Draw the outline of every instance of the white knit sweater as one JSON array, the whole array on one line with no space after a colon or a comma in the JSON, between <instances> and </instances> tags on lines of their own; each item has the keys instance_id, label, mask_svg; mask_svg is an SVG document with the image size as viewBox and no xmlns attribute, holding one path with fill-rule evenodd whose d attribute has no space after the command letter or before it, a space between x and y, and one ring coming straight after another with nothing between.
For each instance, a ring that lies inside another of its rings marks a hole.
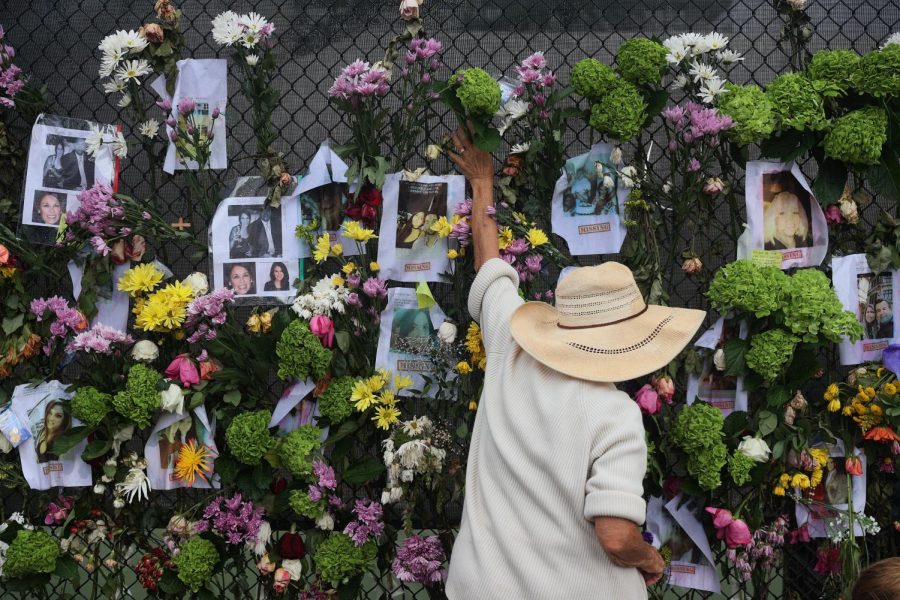
<instances>
[{"instance_id":1,"label":"white knit sweater","mask_svg":"<svg viewBox=\"0 0 900 600\"><path fill-rule=\"evenodd\" d=\"M646 448L641 414L633 400L610 384L595 383L567 377L536 362L513 341L509 327L511 315L522 302L517 293L518 277L515 270L499 258L484 263L469 293L469 311L482 328L487 356L487 369L470 448L461 529L453 549L446 592L451 600L604 600L647 599L646 589L638 570L616 567L605 554L595 535L592 518L612 515L643 524L646 508L642 495L642 481L646 467Z\"/></svg>"}]
</instances>

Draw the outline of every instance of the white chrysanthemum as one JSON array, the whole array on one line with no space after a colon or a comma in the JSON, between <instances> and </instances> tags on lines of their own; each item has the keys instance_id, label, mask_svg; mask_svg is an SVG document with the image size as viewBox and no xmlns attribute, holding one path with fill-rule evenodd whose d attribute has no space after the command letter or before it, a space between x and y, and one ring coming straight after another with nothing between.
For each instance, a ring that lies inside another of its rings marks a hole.
<instances>
[{"instance_id":1,"label":"white chrysanthemum","mask_svg":"<svg viewBox=\"0 0 900 600\"><path fill-rule=\"evenodd\" d=\"M258 13L250 12L249 14L239 16L238 21L239 25L246 31L251 33L258 34L268 25L268 21Z\"/></svg>"},{"instance_id":2,"label":"white chrysanthemum","mask_svg":"<svg viewBox=\"0 0 900 600\"><path fill-rule=\"evenodd\" d=\"M116 72L116 77L125 80L134 80L139 82L139 78L149 74L152 72L148 60L141 59L135 60L125 61L122 65Z\"/></svg>"},{"instance_id":3,"label":"white chrysanthemum","mask_svg":"<svg viewBox=\"0 0 900 600\"><path fill-rule=\"evenodd\" d=\"M131 103L132 99L130 93L124 93L117 104L120 108L124 108L128 107Z\"/></svg>"},{"instance_id":4,"label":"white chrysanthemum","mask_svg":"<svg viewBox=\"0 0 900 600\"><path fill-rule=\"evenodd\" d=\"M704 42L705 36L696 33L691 32L687 33L681 34L680 39L682 43L685 47L694 47L700 45Z\"/></svg>"},{"instance_id":5,"label":"white chrysanthemum","mask_svg":"<svg viewBox=\"0 0 900 600\"><path fill-rule=\"evenodd\" d=\"M126 32L119 32L122 34L121 39L121 46L130 53L137 53L146 48L149 43L147 40L136 31L131 30Z\"/></svg>"},{"instance_id":6,"label":"white chrysanthemum","mask_svg":"<svg viewBox=\"0 0 900 600\"><path fill-rule=\"evenodd\" d=\"M152 139L157 137L160 127L160 123L154 119L149 119L139 125L138 129L140 134L148 138Z\"/></svg>"},{"instance_id":7,"label":"white chrysanthemum","mask_svg":"<svg viewBox=\"0 0 900 600\"><path fill-rule=\"evenodd\" d=\"M255 66L258 64L259 60L259 56L255 54L251 54L246 57L246 63L250 66Z\"/></svg>"},{"instance_id":8,"label":"white chrysanthemum","mask_svg":"<svg viewBox=\"0 0 900 600\"><path fill-rule=\"evenodd\" d=\"M136 497L139 501L148 499L151 486L150 481L143 468L139 466L135 466L130 469L123 482L116 484L116 490L119 495L126 496L129 503L133 502Z\"/></svg>"},{"instance_id":9,"label":"white chrysanthemum","mask_svg":"<svg viewBox=\"0 0 900 600\"><path fill-rule=\"evenodd\" d=\"M221 45L230 46L241 40L243 32L238 22L238 15L231 11L227 11L215 17L212 21L212 33L214 41Z\"/></svg>"},{"instance_id":10,"label":"white chrysanthemum","mask_svg":"<svg viewBox=\"0 0 900 600\"><path fill-rule=\"evenodd\" d=\"M512 99L502 105L495 115L500 118L501 122L498 128L500 135L503 135L513 123L525 116L529 108L527 103L519 99Z\"/></svg>"},{"instance_id":11,"label":"white chrysanthemum","mask_svg":"<svg viewBox=\"0 0 900 600\"><path fill-rule=\"evenodd\" d=\"M104 142L104 135L101 129L91 124L91 131L85 139L86 148L85 150L88 155L96 159L97 156L101 149Z\"/></svg>"},{"instance_id":12,"label":"white chrysanthemum","mask_svg":"<svg viewBox=\"0 0 900 600\"><path fill-rule=\"evenodd\" d=\"M103 78L111 76L118 66L119 64L120 58L116 58L105 55L98 70L99 77Z\"/></svg>"},{"instance_id":13,"label":"white chrysanthemum","mask_svg":"<svg viewBox=\"0 0 900 600\"><path fill-rule=\"evenodd\" d=\"M714 77L704 82L699 91L699 96L702 101L707 104L713 104L715 100L724 90L725 81L718 77Z\"/></svg>"},{"instance_id":14,"label":"white chrysanthemum","mask_svg":"<svg viewBox=\"0 0 900 600\"><path fill-rule=\"evenodd\" d=\"M671 53L678 50L683 50L685 46L681 36L676 35L668 38L662 42L664 47Z\"/></svg>"},{"instance_id":15,"label":"white chrysanthemum","mask_svg":"<svg viewBox=\"0 0 900 600\"><path fill-rule=\"evenodd\" d=\"M103 38L97 47L103 54L108 56L123 55L126 51L126 39L128 32L120 30Z\"/></svg>"},{"instance_id":16,"label":"white chrysanthemum","mask_svg":"<svg viewBox=\"0 0 900 600\"><path fill-rule=\"evenodd\" d=\"M708 50L716 51L724 49L727 45L729 41L729 38L717 32L713 32L706 35L704 39L704 43Z\"/></svg>"},{"instance_id":17,"label":"white chrysanthemum","mask_svg":"<svg viewBox=\"0 0 900 600\"><path fill-rule=\"evenodd\" d=\"M724 64L728 65L736 63L744 60L740 53L730 50L722 50L716 53L716 58Z\"/></svg>"},{"instance_id":18,"label":"white chrysanthemum","mask_svg":"<svg viewBox=\"0 0 900 600\"><path fill-rule=\"evenodd\" d=\"M415 468L424 455L426 448L426 443L420 439L416 439L405 443L398 448L397 453L400 459L400 464L406 468Z\"/></svg>"},{"instance_id":19,"label":"white chrysanthemum","mask_svg":"<svg viewBox=\"0 0 900 600\"><path fill-rule=\"evenodd\" d=\"M673 81L671 85L673 89L679 90L684 89L687 85L689 80L688 80L687 76L683 74L679 74Z\"/></svg>"},{"instance_id":20,"label":"white chrysanthemum","mask_svg":"<svg viewBox=\"0 0 900 600\"><path fill-rule=\"evenodd\" d=\"M411 483L414 479L415 472L410 469L404 469L401 474L401 482Z\"/></svg>"},{"instance_id":21,"label":"white chrysanthemum","mask_svg":"<svg viewBox=\"0 0 900 600\"><path fill-rule=\"evenodd\" d=\"M666 54L666 61L670 64L674 65L678 65L688 57L689 53L689 49L684 47L680 47L673 50Z\"/></svg>"},{"instance_id":22,"label":"white chrysanthemum","mask_svg":"<svg viewBox=\"0 0 900 600\"><path fill-rule=\"evenodd\" d=\"M689 73L693 78L694 82L697 83L710 80L717 76L715 67L711 65L693 60Z\"/></svg>"},{"instance_id":23,"label":"white chrysanthemum","mask_svg":"<svg viewBox=\"0 0 900 600\"><path fill-rule=\"evenodd\" d=\"M292 308L302 318L308 319L316 315L331 316L332 312L344 313L345 304L350 292L344 285L335 286L330 277L324 277L317 282L309 293L298 296L294 301Z\"/></svg>"},{"instance_id":24,"label":"white chrysanthemum","mask_svg":"<svg viewBox=\"0 0 900 600\"><path fill-rule=\"evenodd\" d=\"M127 144L122 132L118 131L110 142L114 155L118 158L123 159L127 157Z\"/></svg>"},{"instance_id":25,"label":"white chrysanthemum","mask_svg":"<svg viewBox=\"0 0 900 600\"><path fill-rule=\"evenodd\" d=\"M118 78L114 78L114 79L104 84L104 92L107 94L117 93L121 93L125 92L126 88L126 80Z\"/></svg>"},{"instance_id":26,"label":"white chrysanthemum","mask_svg":"<svg viewBox=\"0 0 900 600\"><path fill-rule=\"evenodd\" d=\"M257 33L247 31L243 33L240 39L240 44L247 48L253 48L260 42L261 38Z\"/></svg>"},{"instance_id":27,"label":"white chrysanthemum","mask_svg":"<svg viewBox=\"0 0 900 600\"><path fill-rule=\"evenodd\" d=\"M884 43L881 48L884 48L891 45L900 45L900 32L896 32L887 38L887 39Z\"/></svg>"},{"instance_id":28,"label":"white chrysanthemum","mask_svg":"<svg viewBox=\"0 0 900 600\"><path fill-rule=\"evenodd\" d=\"M510 150L510 154L524 154L529 150L530 146L530 142L524 142L513 145Z\"/></svg>"}]
</instances>

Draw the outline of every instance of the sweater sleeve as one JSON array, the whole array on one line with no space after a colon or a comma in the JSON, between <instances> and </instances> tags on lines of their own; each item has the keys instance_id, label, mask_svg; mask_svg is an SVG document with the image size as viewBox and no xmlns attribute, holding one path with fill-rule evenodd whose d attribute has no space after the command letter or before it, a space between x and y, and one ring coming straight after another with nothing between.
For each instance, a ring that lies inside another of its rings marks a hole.
<instances>
[{"instance_id":1,"label":"sweater sleeve","mask_svg":"<svg viewBox=\"0 0 900 600\"><path fill-rule=\"evenodd\" d=\"M484 263L478 273L470 289L468 300L469 313L481 326L486 352L489 354L503 351L509 346L511 338L510 329L510 321L513 313L523 302L518 293L519 278L516 270L500 258L493 258Z\"/></svg>"},{"instance_id":2,"label":"sweater sleeve","mask_svg":"<svg viewBox=\"0 0 900 600\"><path fill-rule=\"evenodd\" d=\"M639 408L622 392L612 392L617 395L614 411L608 406L604 412L606 416L597 430L591 454L591 464L585 487L584 517L591 520L597 517L617 517L630 520L640 525L644 522L646 511L642 484L646 469L647 449L643 424ZM607 401L611 398L605 398L600 401Z\"/></svg>"}]
</instances>

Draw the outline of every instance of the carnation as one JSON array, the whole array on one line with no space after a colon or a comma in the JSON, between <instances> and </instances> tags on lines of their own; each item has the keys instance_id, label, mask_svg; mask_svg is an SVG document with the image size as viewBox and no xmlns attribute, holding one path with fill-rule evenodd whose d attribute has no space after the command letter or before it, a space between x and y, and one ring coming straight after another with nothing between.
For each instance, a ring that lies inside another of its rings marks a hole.
<instances>
[{"instance_id":1,"label":"carnation","mask_svg":"<svg viewBox=\"0 0 900 600\"><path fill-rule=\"evenodd\" d=\"M666 56L667 50L662 44L654 40L643 38L633 38L623 43L619 48L616 55L617 72L626 80L636 85L656 86L660 83L661 77L667 66Z\"/></svg>"},{"instance_id":2,"label":"carnation","mask_svg":"<svg viewBox=\"0 0 900 600\"><path fill-rule=\"evenodd\" d=\"M782 297L789 278L779 268L760 266L749 260L739 260L722 267L717 271L707 293L713 307L723 314L732 309L742 310L753 314L759 318L770 315L782 306Z\"/></svg>"},{"instance_id":3,"label":"carnation","mask_svg":"<svg viewBox=\"0 0 900 600\"><path fill-rule=\"evenodd\" d=\"M92 386L85 386L77 389L72 399L71 404L72 416L89 426L94 427L98 425L102 420L112 409L112 395L101 392Z\"/></svg>"},{"instance_id":4,"label":"carnation","mask_svg":"<svg viewBox=\"0 0 900 600\"><path fill-rule=\"evenodd\" d=\"M844 337L848 337L853 341L860 339L863 333L862 328L853 313L845 311L830 282L826 275L817 269L803 269L797 271L789 280L786 292L786 300L783 307L784 326L797 336L801 341L815 343L820 335L835 343L841 342Z\"/></svg>"},{"instance_id":5,"label":"carnation","mask_svg":"<svg viewBox=\"0 0 900 600\"><path fill-rule=\"evenodd\" d=\"M295 429L282 439L278 451L282 465L296 477L307 477L312 473L313 465L313 456L318 453L321 447L320 441L322 432L320 428L306 424Z\"/></svg>"},{"instance_id":6,"label":"carnation","mask_svg":"<svg viewBox=\"0 0 900 600\"><path fill-rule=\"evenodd\" d=\"M770 136L774 129L775 125L774 109L768 96L756 85L739 86L731 84L726 84L726 92L719 96L717 107L720 113L729 116L735 125L726 134L740 144L748 144L760 141Z\"/></svg>"},{"instance_id":7,"label":"carnation","mask_svg":"<svg viewBox=\"0 0 900 600\"><path fill-rule=\"evenodd\" d=\"M348 376L343 376L331 381L327 389L319 398L319 410L322 416L328 419L331 424L339 424L353 413L354 405L350 398L355 379Z\"/></svg>"},{"instance_id":8,"label":"carnation","mask_svg":"<svg viewBox=\"0 0 900 600\"><path fill-rule=\"evenodd\" d=\"M219 559L219 555L213 543L203 537L193 537L181 545L179 553L172 559L177 569L177 577L195 593L212 577L214 567Z\"/></svg>"},{"instance_id":9,"label":"carnation","mask_svg":"<svg viewBox=\"0 0 900 600\"><path fill-rule=\"evenodd\" d=\"M113 397L112 402L113 407L117 413L128 419L140 428L148 427L152 416L160 406L160 395L157 387L161 379L160 373L153 369L142 364L136 364L129 368L125 389L120 391Z\"/></svg>"},{"instance_id":10,"label":"carnation","mask_svg":"<svg viewBox=\"0 0 900 600\"><path fill-rule=\"evenodd\" d=\"M757 462L742 452L736 451L728 457L728 470L733 482L737 485L741 486L747 483L751 480L751 471L756 466Z\"/></svg>"},{"instance_id":11,"label":"carnation","mask_svg":"<svg viewBox=\"0 0 900 600\"><path fill-rule=\"evenodd\" d=\"M836 160L859 165L875 165L879 163L883 146L887 140L887 129L888 121L886 112L882 108L871 106L857 110L852 111L836 120L833 126L826 136L823 144L826 155Z\"/></svg>"},{"instance_id":12,"label":"carnation","mask_svg":"<svg viewBox=\"0 0 900 600\"><path fill-rule=\"evenodd\" d=\"M593 58L585 58L577 63L572 69L570 78L572 86L576 93L587 98L593 102L598 101L608 92L618 78L614 70L610 67Z\"/></svg>"},{"instance_id":13,"label":"carnation","mask_svg":"<svg viewBox=\"0 0 900 600\"><path fill-rule=\"evenodd\" d=\"M240 462L250 465L256 465L277 440L269 433L268 425L272 415L267 409L253 412L236 415L226 430L226 441L233 456Z\"/></svg>"},{"instance_id":14,"label":"carnation","mask_svg":"<svg viewBox=\"0 0 900 600\"><path fill-rule=\"evenodd\" d=\"M15 578L37 573L54 573L56 566L56 561L60 554L60 549L56 539L44 531L20 529L6 551L5 562L2 563L3 575L10 578Z\"/></svg>"},{"instance_id":15,"label":"carnation","mask_svg":"<svg viewBox=\"0 0 900 600\"><path fill-rule=\"evenodd\" d=\"M900 45L893 44L887 46L880 50L874 50L866 54L861 58L858 69L854 76L854 83L858 91L869 94L877 98L900 95Z\"/></svg>"},{"instance_id":16,"label":"carnation","mask_svg":"<svg viewBox=\"0 0 900 600\"><path fill-rule=\"evenodd\" d=\"M853 79L860 62L860 56L852 50L822 50L814 54L807 70L807 76L810 80L825 82L844 94L852 85Z\"/></svg>"},{"instance_id":17,"label":"carnation","mask_svg":"<svg viewBox=\"0 0 900 600\"><path fill-rule=\"evenodd\" d=\"M500 109L501 91L499 85L490 74L479 68L470 68L459 71L453 78L457 85L456 90L457 97L468 114L475 116L490 117Z\"/></svg>"},{"instance_id":18,"label":"carnation","mask_svg":"<svg viewBox=\"0 0 900 600\"><path fill-rule=\"evenodd\" d=\"M291 379L304 380L310 378L320 379L325 375L330 364L332 356L331 350L323 347L318 337L313 334L307 322L300 320L295 320L284 330L276 346L276 353L279 359L278 376L282 379Z\"/></svg>"},{"instance_id":19,"label":"carnation","mask_svg":"<svg viewBox=\"0 0 900 600\"><path fill-rule=\"evenodd\" d=\"M309 493L305 490L297 489L290 492L288 503L292 510L299 515L315 521L324 515L327 501L323 496L315 501L310 498Z\"/></svg>"},{"instance_id":20,"label":"carnation","mask_svg":"<svg viewBox=\"0 0 900 600\"><path fill-rule=\"evenodd\" d=\"M630 140L638 134L646 117L646 103L639 91L633 84L621 79L617 79L600 101L592 105L589 125L599 132L608 134L622 141Z\"/></svg>"},{"instance_id":21,"label":"carnation","mask_svg":"<svg viewBox=\"0 0 900 600\"><path fill-rule=\"evenodd\" d=\"M780 375L785 367L791 360L798 338L792 334L782 329L772 329L753 336L750 347L745 356L746 363L749 368L764 377L767 381L771 381Z\"/></svg>"},{"instance_id":22,"label":"carnation","mask_svg":"<svg viewBox=\"0 0 900 600\"><path fill-rule=\"evenodd\" d=\"M366 572L372 564L377 553L377 546L373 543L369 542L361 546L356 546L348 536L342 533L333 533L318 545L313 558L317 570L322 579L329 582L335 586L348 579Z\"/></svg>"},{"instance_id":23,"label":"carnation","mask_svg":"<svg viewBox=\"0 0 900 600\"><path fill-rule=\"evenodd\" d=\"M818 131L828 126L824 111L824 102L810 80L800 73L787 73L777 77L767 86L766 93L773 106L776 124L777 128L781 130L790 129L801 131Z\"/></svg>"}]
</instances>

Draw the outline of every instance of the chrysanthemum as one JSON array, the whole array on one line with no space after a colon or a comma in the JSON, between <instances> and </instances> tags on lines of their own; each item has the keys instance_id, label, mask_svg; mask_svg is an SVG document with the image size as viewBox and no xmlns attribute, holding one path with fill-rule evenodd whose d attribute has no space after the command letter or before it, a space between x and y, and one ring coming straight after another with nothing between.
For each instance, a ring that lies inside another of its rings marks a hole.
<instances>
[{"instance_id":1,"label":"chrysanthemum","mask_svg":"<svg viewBox=\"0 0 900 600\"><path fill-rule=\"evenodd\" d=\"M132 297L142 293L147 293L153 290L163 280L163 273L150 263L142 263L126 271L124 275L119 279L118 286L119 290L127 293Z\"/></svg>"},{"instance_id":2,"label":"chrysanthemum","mask_svg":"<svg viewBox=\"0 0 900 600\"><path fill-rule=\"evenodd\" d=\"M376 408L376 413L372 420L378 428L385 430L390 429L390 426L398 421L400 416L400 411L393 405L384 405Z\"/></svg>"},{"instance_id":3,"label":"chrysanthemum","mask_svg":"<svg viewBox=\"0 0 900 600\"><path fill-rule=\"evenodd\" d=\"M198 443L197 439L191 439L179 449L174 470L175 477L186 482L189 487L193 486L196 476L208 482L213 470L213 460L215 455L209 447Z\"/></svg>"},{"instance_id":4,"label":"chrysanthemum","mask_svg":"<svg viewBox=\"0 0 900 600\"><path fill-rule=\"evenodd\" d=\"M351 399L355 404L355 409L361 412L367 410L375 400L375 397L373 393L369 388L367 381L361 380L354 384L351 394Z\"/></svg>"},{"instance_id":5,"label":"chrysanthemum","mask_svg":"<svg viewBox=\"0 0 900 600\"><path fill-rule=\"evenodd\" d=\"M374 234L374 230L363 228L358 221L348 221L343 224L344 233L345 237L364 243L379 236Z\"/></svg>"},{"instance_id":6,"label":"chrysanthemum","mask_svg":"<svg viewBox=\"0 0 900 600\"><path fill-rule=\"evenodd\" d=\"M722 34L715 32L713 32L705 36L705 41L707 46L709 50L720 50L724 48L728 43L728 38Z\"/></svg>"},{"instance_id":7,"label":"chrysanthemum","mask_svg":"<svg viewBox=\"0 0 900 600\"><path fill-rule=\"evenodd\" d=\"M139 501L149 499L149 492L151 488L150 481L143 468L139 466L135 466L130 469L123 482L116 484L116 490L122 495L127 497L127 500L130 504L136 496Z\"/></svg>"},{"instance_id":8,"label":"chrysanthemum","mask_svg":"<svg viewBox=\"0 0 900 600\"><path fill-rule=\"evenodd\" d=\"M137 60L132 60L124 62L119 70L116 71L116 77L125 80L133 80L138 81L140 77L150 74L152 70L151 69L148 61L141 59Z\"/></svg>"},{"instance_id":9,"label":"chrysanthemum","mask_svg":"<svg viewBox=\"0 0 900 600\"><path fill-rule=\"evenodd\" d=\"M98 126L91 125L91 131L85 139L85 144L86 146L85 150L88 155L96 158L97 155L100 151L104 142L104 136L102 131Z\"/></svg>"},{"instance_id":10,"label":"chrysanthemum","mask_svg":"<svg viewBox=\"0 0 900 600\"><path fill-rule=\"evenodd\" d=\"M531 228L527 235L527 240L531 245L533 247L537 247L541 245L545 244L549 242L549 238L542 230L535 228Z\"/></svg>"},{"instance_id":11,"label":"chrysanthemum","mask_svg":"<svg viewBox=\"0 0 900 600\"><path fill-rule=\"evenodd\" d=\"M331 251L330 237L326 234L324 234L317 239L313 254L314 260L318 263L324 262L328 257Z\"/></svg>"},{"instance_id":12,"label":"chrysanthemum","mask_svg":"<svg viewBox=\"0 0 900 600\"><path fill-rule=\"evenodd\" d=\"M148 119L140 124L138 129L140 134L148 138L156 138L159 131L160 123L154 119Z\"/></svg>"},{"instance_id":13,"label":"chrysanthemum","mask_svg":"<svg viewBox=\"0 0 900 600\"><path fill-rule=\"evenodd\" d=\"M716 76L716 70L713 66L697 61L692 61L689 73L693 78L695 82L706 81L711 79Z\"/></svg>"}]
</instances>

